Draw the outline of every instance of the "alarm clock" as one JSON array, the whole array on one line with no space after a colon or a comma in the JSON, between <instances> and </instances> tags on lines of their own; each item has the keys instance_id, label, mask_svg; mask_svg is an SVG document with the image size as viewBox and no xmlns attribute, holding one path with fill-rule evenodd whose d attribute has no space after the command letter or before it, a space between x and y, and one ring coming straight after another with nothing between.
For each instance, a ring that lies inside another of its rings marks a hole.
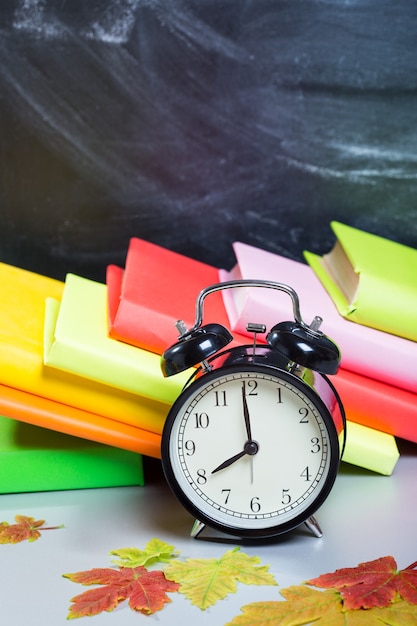
<instances>
[{"instance_id":1,"label":"alarm clock","mask_svg":"<svg viewBox=\"0 0 417 626\"><path fill-rule=\"evenodd\" d=\"M170 409L162 432L161 457L165 478L176 498L195 519L190 536L197 537L205 526L229 535L251 539L269 539L290 531L304 523L316 537L322 537L322 531L314 514L329 495L337 475L346 435L346 420L342 402L328 376L337 372L341 354L335 343L320 331L321 318L317 316L309 326L302 320L298 294L287 284L260 280L232 280L208 286L197 295L195 325L189 330L181 320L176 323L180 334L177 342L163 353L160 364L165 377L193 368L190 379ZM228 329L217 323L202 324L204 299L211 293L225 289L249 287L273 289L286 293L292 300L293 320L279 322L266 333L266 326L255 322L246 328L254 337L247 345L227 347L234 338ZM265 333L264 342L258 339Z\"/></svg>"}]
</instances>

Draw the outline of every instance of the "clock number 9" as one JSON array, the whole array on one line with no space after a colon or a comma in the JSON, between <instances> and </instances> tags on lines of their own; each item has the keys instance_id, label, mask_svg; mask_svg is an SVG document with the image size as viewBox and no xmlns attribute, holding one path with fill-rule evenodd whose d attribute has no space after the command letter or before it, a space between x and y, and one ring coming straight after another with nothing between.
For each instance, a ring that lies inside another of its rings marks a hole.
<instances>
[{"instance_id":1,"label":"clock number 9","mask_svg":"<svg viewBox=\"0 0 417 626\"><path fill-rule=\"evenodd\" d=\"M184 447L186 451L187 456L191 456L194 455L196 448L194 441L190 440L187 440L184 445Z\"/></svg>"}]
</instances>

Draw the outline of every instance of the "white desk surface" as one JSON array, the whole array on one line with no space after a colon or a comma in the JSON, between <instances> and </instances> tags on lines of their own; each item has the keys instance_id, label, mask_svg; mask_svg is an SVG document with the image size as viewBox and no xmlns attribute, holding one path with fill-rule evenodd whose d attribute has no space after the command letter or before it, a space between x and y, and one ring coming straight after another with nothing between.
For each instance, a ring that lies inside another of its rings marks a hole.
<instances>
[{"instance_id":1,"label":"white desk surface","mask_svg":"<svg viewBox=\"0 0 417 626\"><path fill-rule=\"evenodd\" d=\"M182 559L218 557L232 547L239 545L246 554L259 556L262 564L268 564L279 586L257 587L238 584L238 592L203 612L193 605L181 594L169 594L172 602L150 617L135 613L124 601L112 612L70 620L75 624L127 626L142 624L192 624L222 626L240 613L240 606L260 600L280 600L279 590L341 567L354 567L359 563L392 554L401 570L417 559L417 445L399 441L401 456L392 476L386 477L343 464L334 488L317 515L324 532L323 538L318 539L310 535L303 527L271 544L263 545L247 545L238 541L223 543L190 539L189 530L193 520L174 499L163 480L159 462L147 460L146 487L135 487L9 495L0 495L0 520L12 524L17 513L45 520L48 525L66 525L63 529L45 532L36 542L0 545L0 595L1 621L8 626L60 626L68 623L67 616L71 598L90 588L63 578L61 574L101 567L112 567L109 551L124 547L144 548L149 540L156 537L176 547Z\"/></svg>"}]
</instances>

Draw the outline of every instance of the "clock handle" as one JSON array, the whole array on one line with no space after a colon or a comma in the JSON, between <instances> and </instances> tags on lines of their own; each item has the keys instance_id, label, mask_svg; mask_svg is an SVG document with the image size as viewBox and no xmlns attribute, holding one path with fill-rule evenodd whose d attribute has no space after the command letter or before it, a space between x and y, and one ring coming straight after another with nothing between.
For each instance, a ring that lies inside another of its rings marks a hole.
<instances>
[{"instance_id":1,"label":"clock handle","mask_svg":"<svg viewBox=\"0 0 417 626\"><path fill-rule=\"evenodd\" d=\"M207 359L231 342L233 338L230 332L223 326L219 324L208 324L202 327L204 299L210 294L225 289L247 287L254 287L274 289L284 292L291 297L293 307L294 321L288 322L282 322L273 327L266 338L270 347L294 363L322 373L331 374L336 373L340 359L340 354L336 345L318 329L323 319L316 316L310 326L302 320L298 295L294 289L287 284L264 280L240 279L213 284L203 289L198 295L196 302L196 311L194 324L191 329L187 329L184 323L180 320L176 324L180 335L177 342L163 353L161 361L161 366L164 376L170 376L185 370L200 363L204 365Z\"/></svg>"},{"instance_id":2,"label":"clock handle","mask_svg":"<svg viewBox=\"0 0 417 626\"><path fill-rule=\"evenodd\" d=\"M203 306L205 298L210 294L217 291L234 288L249 287L253 287L268 288L282 291L288 294L292 301L294 318L296 322L305 327L310 328L303 322L300 311L300 307L298 295L294 289L288 285L283 283L265 280L245 279L237 279L214 284L203 289L199 294L196 301L196 311L194 324L192 328L181 336L184 338L192 333L201 326L203 318Z\"/></svg>"}]
</instances>

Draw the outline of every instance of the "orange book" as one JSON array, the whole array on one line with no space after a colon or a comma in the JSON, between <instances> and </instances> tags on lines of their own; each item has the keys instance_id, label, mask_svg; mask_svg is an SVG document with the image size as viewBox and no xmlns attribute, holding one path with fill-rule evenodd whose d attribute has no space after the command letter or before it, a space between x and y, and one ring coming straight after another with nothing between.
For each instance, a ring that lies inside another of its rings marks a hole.
<instances>
[{"instance_id":1,"label":"orange book","mask_svg":"<svg viewBox=\"0 0 417 626\"><path fill-rule=\"evenodd\" d=\"M131 238L126 258L125 269L112 265L108 266L106 280L108 291L109 335L113 338L159 354L177 341L179 334L174 323L181 318L189 329L194 325L196 300L201 290L209 285L220 282L217 268L182 255L138 238ZM214 292L204 302L204 324L214 322L229 327L229 321L223 302L221 292Z\"/></svg>"},{"instance_id":2,"label":"orange book","mask_svg":"<svg viewBox=\"0 0 417 626\"><path fill-rule=\"evenodd\" d=\"M330 377L341 397L346 413L347 419L371 428L417 443L417 394L349 371L340 369L336 376Z\"/></svg>"},{"instance_id":3,"label":"orange book","mask_svg":"<svg viewBox=\"0 0 417 626\"><path fill-rule=\"evenodd\" d=\"M60 432L135 452L156 458L160 458L160 445L161 435L99 415L91 413L57 402L0 384L0 415Z\"/></svg>"}]
</instances>

